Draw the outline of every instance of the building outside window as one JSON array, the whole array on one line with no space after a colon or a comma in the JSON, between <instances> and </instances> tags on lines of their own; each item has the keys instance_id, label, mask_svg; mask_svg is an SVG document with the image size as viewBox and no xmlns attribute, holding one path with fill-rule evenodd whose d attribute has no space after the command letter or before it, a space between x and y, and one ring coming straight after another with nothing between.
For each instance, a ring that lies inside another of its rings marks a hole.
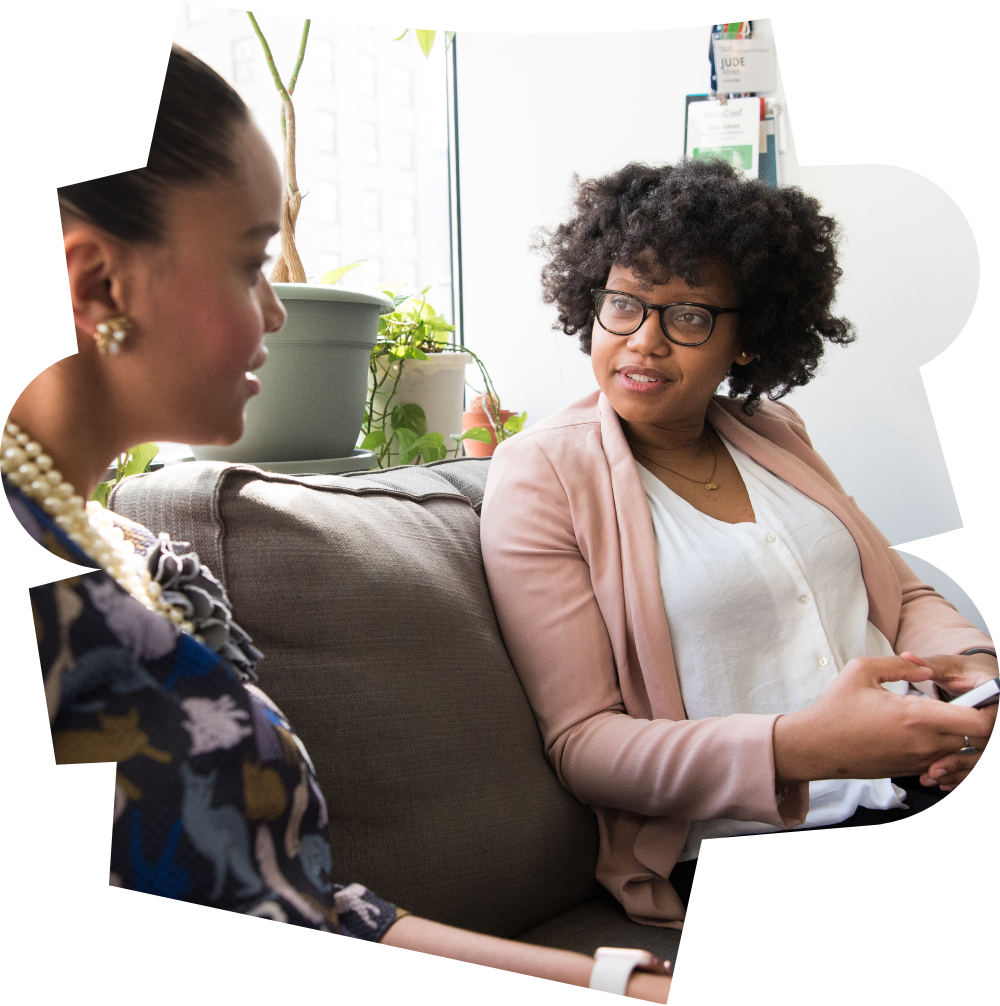
<instances>
[{"instance_id":1,"label":"building outside window","mask_svg":"<svg viewBox=\"0 0 1000 1006\"><path fill-rule=\"evenodd\" d=\"M316 280L327 270L363 259L365 264L344 276L342 286L368 290L380 283L431 286L427 296L430 303L452 321L445 48L441 39L426 60L411 32L397 43L393 29L312 20L303 66L293 96L296 111L298 184L303 196L295 238L307 275ZM174 40L205 60L238 90L281 163L281 103L260 45L244 10L196 4L181 6ZM287 84L297 56L303 23L301 19L257 13L257 19L269 43L279 72ZM276 255L278 241L268 249Z\"/></svg>"},{"instance_id":2,"label":"building outside window","mask_svg":"<svg viewBox=\"0 0 1000 1006\"><path fill-rule=\"evenodd\" d=\"M211 12L209 5L197 3L187 3L187 25L192 26L204 23L209 19Z\"/></svg>"},{"instance_id":3,"label":"building outside window","mask_svg":"<svg viewBox=\"0 0 1000 1006\"><path fill-rule=\"evenodd\" d=\"M412 72L408 67L396 66L393 70L393 96L396 104L401 107L411 108L413 95Z\"/></svg>"},{"instance_id":4,"label":"building outside window","mask_svg":"<svg viewBox=\"0 0 1000 1006\"><path fill-rule=\"evenodd\" d=\"M361 95L374 97L376 93L376 57L363 53L355 53L355 69L354 84L356 92Z\"/></svg>"},{"instance_id":5,"label":"building outside window","mask_svg":"<svg viewBox=\"0 0 1000 1006\"><path fill-rule=\"evenodd\" d=\"M362 122L359 127L358 134L360 148L362 156L368 164L378 164L378 127L376 123L370 122Z\"/></svg>"},{"instance_id":6,"label":"building outside window","mask_svg":"<svg viewBox=\"0 0 1000 1006\"><path fill-rule=\"evenodd\" d=\"M402 235L414 235L416 232L416 204L415 200L409 197L400 197L398 207L398 232Z\"/></svg>"},{"instance_id":7,"label":"building outside window","mask_svg":"<svg viewBox=\"0 0 1000 1006\"><path fill-rule=\"evenodd\" d=\"M258 64L257 52L260 48L256 37L250 36L235 40L232 44L232 54L233 72L231 82L234 86L238 84L243 84L253 81Z\"/></svg>"},{"instance_id":8,"label":"building outside window","mask_svg":"<svg viewBox=\"0 0 1000 1006\"><path fill-rule=\"evenodd\" d=\"M315 113L315 149L320 153L335 154L337 150L336 143L336 115L332 112L320 109Z\"/></svg>"},{"instance_id":9,"label":"building outside window","mask_svg":"<svg viewBox=\"0 0 1000 1006\"><path fill-rule=\"evenodd\" d=\"M412 133L406 132L397 132L397 166L400 170L407 171L414 171L414 138Z\"/></svg>"},{"instance_id":10,"label":"building outside window","mask_svg":"<svg viewBox=\"0 0 1000 1006\"><path fill-rule=\"evenodd\" d=\"M320 183L316 189L318 218L322 223L331 224L339 224L339 189L335 183Z\"/></svg>"},{"instance_id":11,"label":"building outside window","mask_svg":"<svg viewBox=\"0 0 1000 1006\"><path fill-rule=\"evenodd\" d=\"M381 205L380 192L365 189L360 195L360 201L362 225L366 230L375 231L380 230Z\"/></svg>"}]
</instances>

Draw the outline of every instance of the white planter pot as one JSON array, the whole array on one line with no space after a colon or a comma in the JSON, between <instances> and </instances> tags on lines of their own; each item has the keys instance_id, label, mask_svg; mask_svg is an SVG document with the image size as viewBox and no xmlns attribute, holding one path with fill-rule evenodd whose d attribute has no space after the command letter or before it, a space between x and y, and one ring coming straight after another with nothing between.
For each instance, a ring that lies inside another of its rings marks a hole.
<instances>
[{"instance_id":1,"label":"white planter pot","mask_svg":"<svg viewBox=\"0 0 1000 1006\"><path fill-rule=\"evenodd\" d=\"M428 360L409 359L392 362L389 378L374 399L375 414L384 412L395 379L395 393L389 405L390 409L401 404L417 404L424 410L427 432L437 432L443 435L446 448L451 452L455 450L456 443L451 435L461 433L464 402L465 368L475 361L470 354L461 352L428 353ZM379 357L380 381L390 357ZM390 462L395 465L398 452L393 450L390 455ZM371 388L372 377L369 370L369 392Z\"/></svg>"},{"instance_id":2,"label":"white planter pot","mask_svg":"<svg viewBox=\"0 0 1000 1006\"><path fill-rule=\"evenodd\" d=\"M376 341L379 316L393 310L392 301L383 295L315 284L275 283L273 288L288 312L288 321L279 332L266 336L270 357L260 372L261 392L247 403L243 437L231 446L191 446L196 459L252 463L297 462L319 459L351 459L363 417L370 352Z\"/></svg>"}]
</instances>

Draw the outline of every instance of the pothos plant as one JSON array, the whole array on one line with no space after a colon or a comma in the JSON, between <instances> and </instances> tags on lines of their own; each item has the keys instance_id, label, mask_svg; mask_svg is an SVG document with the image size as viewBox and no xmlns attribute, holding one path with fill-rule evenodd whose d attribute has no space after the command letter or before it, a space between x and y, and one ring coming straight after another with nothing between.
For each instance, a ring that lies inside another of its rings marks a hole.
<instances>
[{"instance_id":1,"label":"pothos plant","mask_svg":"<svg viewBox=\"0 0 1000 1006\"><path fill-rule=\"evenodd\" d=\"M390 287L381 291L393 299L395 310L380 317L377 341L371 352L369 389L362 427L360 448L374 450L379 468L389 467L396 453L396 463L405 464L442 460L449 455L443 432L428 431L424 410L416 403L394 403L401 374L407 360L427 360L431 354L449 351L465 352L472 356L479 370L483 385L482 400L490 406L484 410L490 427L477 426L460 434L451 434L455 447L452 456L457 456L462 441L469 439L491 444L491 429L497 443L522 430L527 413L510 417L503 425L499 421L498 398L486 367L478 355L453 340L454 327L426 301L427 287L417 293L406 293Z\"/></svg>"},{"instance_id":2,"label":"pothos plant","mask_svg":"<svg viewBox=\"0 0 1000 1006\"><path fill-rule=\"evenodd\" d=\"M102 481L96 488L89 499L99 502L102 506L107 506L107 496L111 488L119 483L124 477L145 472L150 469L150 464L159 452L159 445L154 442L148 442L131 447L116 458L115 475L113 480Z\"/></svg>"}]
</instances>

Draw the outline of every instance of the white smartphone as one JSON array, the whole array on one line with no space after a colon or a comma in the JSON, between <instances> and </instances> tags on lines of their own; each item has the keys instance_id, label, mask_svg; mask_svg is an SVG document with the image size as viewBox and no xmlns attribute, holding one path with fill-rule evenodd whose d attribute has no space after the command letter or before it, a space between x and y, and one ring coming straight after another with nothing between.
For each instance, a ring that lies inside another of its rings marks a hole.
<instances>
[{"instance_id":1,"label":"white smartphone","mask_svg":"<svg viewBox=\"0 0 1000 1006\"><path fill-rule=\"evenodd\" d=\"M997 703L1000 698L1000 677L990 680L979 686L951 700L950 704L967 707L980 708Z\"/></svg>"}]
</instances>

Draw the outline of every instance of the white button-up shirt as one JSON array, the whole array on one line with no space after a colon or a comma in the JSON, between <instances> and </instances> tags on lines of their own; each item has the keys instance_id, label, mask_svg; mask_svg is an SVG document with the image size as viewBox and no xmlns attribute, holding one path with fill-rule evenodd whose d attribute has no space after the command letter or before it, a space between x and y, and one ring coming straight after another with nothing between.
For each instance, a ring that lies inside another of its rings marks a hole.
<instances>
[{"instance_id":1,"label":"white button-up shirt","mask_svg":"<svg viewBox=\"0 0 1000 1006\"><path fill-rule=\"evenodd\" d=\"M673 655L687 715L692 720L741 713L791 713L814 703L848 661L856 656L892 656L891 644L868 619L868 602L856 542L838 518L722 438L743 477L757 522L729 524L703 514L636 463L651 510L663 599L671 636ZM840 822L851 816L860 805L878 810L901 806L902 790L885 780L824 780L810 783L810 808L803 829ZM720 819L693 823L681 860L695 858L703 838L777 831L762 823ZM903 681L891 690L906 691Z\"/></svg>"}]
</instances>

